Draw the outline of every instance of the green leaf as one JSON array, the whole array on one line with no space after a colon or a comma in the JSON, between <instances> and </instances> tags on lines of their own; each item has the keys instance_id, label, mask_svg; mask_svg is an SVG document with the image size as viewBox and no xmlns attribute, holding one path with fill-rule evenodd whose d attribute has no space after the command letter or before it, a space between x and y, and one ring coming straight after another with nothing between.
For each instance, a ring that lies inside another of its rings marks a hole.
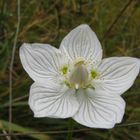
<instances>
[{"instance_id":1,"label":"green leaf","mask_svg":"<svg viewBox=\"0 0 140 140\"><path fill-rule=\"evenodd\" d=\"M39 132L37 131L36 130L25 127L12 123L11 125L12 131L19 132L24 134L25 133L30 133ZM30 137L40 140L52 140L51 137L46 134L32 134L28 136L30 136ZM0 120L0 130L4 130L3 129L8 131L9 129L9 122L4 120Z\"/></svg>"}]
</instances>

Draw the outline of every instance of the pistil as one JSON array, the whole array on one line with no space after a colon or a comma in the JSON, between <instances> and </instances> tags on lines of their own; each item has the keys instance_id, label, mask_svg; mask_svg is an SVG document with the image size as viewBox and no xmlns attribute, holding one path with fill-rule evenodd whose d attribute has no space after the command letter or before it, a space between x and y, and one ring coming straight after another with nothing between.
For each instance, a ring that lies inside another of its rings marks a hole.
<instances>
[{"instance_id":1,"label":"pistil","mask_svg":"<svg viewBox=\"0 0 140 140\"><path fill-rule=\"evenodd\" d=\"M72 86L73 86L77 89L86 87L88 83L89 79L89 74L84 64L84 61L80 61L75 64L73 69L70 75L69 81Z\"/></svg>"}]
</instances>

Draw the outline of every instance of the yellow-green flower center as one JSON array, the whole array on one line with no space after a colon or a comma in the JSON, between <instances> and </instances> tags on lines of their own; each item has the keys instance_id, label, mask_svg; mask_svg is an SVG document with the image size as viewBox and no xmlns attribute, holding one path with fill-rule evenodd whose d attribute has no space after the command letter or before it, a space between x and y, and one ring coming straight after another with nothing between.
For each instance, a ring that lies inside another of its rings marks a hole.
<instances>
[{"instance_id":1,"label":"yellow-green flower center","mask_svg":"<svg viewBox=\"0 0 140 140\"><path fill-rule=\"evenodd\" d=\"M86 88L86 87L90 86L91 83L90 82L98 76L98 74L95 70L91 69L93 70L88 70L87 67L86 63L84 59L78 58L80 59L77 59L73 65L71 67L67 65L68 66L63 66L61 69L62 76L63 74L65 78L65 84L67 84L67 85L76 89L82 88Z\"/></svg>"}]
</instances>

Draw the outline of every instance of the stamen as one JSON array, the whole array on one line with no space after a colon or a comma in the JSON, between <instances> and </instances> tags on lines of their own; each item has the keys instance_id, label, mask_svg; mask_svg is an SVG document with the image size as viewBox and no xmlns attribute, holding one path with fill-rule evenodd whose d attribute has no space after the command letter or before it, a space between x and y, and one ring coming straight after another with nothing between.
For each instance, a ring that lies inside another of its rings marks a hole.
<instances>
[{"instance_id":1,"label":"stamen","mask_svg":"<svg viewBox=\"0 0 140 140\"><path fill-rule=\"evenodd\" d=\"M68 70L68 68L69 67L65 66L63 67L62 67L60 71L61 71L63 75L66 75Z\"/></svg>"},{"instance_id":2,"label":"stamen","mask_svg":"<svg viewBox=\"0 0 140 140\"><path fill-rule=\"evenodd\" d=\"M93 79L97 77L98 75L98 73L94 70L92 70L90 74L91 74L91 78Z\"/></svg>"}]
</instances>

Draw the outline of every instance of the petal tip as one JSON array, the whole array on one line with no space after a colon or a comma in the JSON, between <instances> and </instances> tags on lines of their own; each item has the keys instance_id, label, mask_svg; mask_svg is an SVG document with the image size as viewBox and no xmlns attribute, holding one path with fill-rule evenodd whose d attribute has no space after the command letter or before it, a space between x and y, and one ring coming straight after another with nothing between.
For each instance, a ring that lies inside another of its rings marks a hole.
<instances>
[{"instance_id":1,"label":"petal tip","mask_svg":"<svg viewBox=\"0 0 140 140\"><path fill-rule=\"evenodd\" d=\"M82 28L90 28L88 24L82 24L77 27L84 29Z\"/></svg>"},{"instance_id":2,"label":"petal tip","mask_svg":"<svg viewBox=\"0 0 140 140\"><path fill-rule=\"evenodd\" d=\"M139 71L140 71L140 59L138 58L133 58L134 62L133 60L133 63L136 67L138 70ZM138 73L139 73L140 72L138 72Z\"/></svg>"},{"instance_id":3,"label":"petal tip","mask_svg":"<svg viewBox=\"0 0 140 140\"><path fill-rule=\"evenodd\" d=\"M46 116L42 116L38 114L36 114L34 113L33 117L35 118L39 118L44 117Z\"/></svg>"},{"instance_id":4,"label":"petal tip","mask_svg":"<svg viewBox=\"0 0 140 140\"><path fill-rule=\"evenodd\" d=\"M138 57L137 59L137 63L140 69L140 59Z\"/></svg>"},{"instance_id":5,"label":"petal tip","mask_svg":"<svg viewBox=\"0 0 140 140\"><path fill-rule=\"evenodd\" d=\"M19 55L22 62L23 58L24 54L25 56L25 51L27 51L27 49L30 50L29 47L30 49L30 45L27 43L23 43L19 49Z\"/></svg>"},{"instance_id":6,"label":"petal tip","mask_svg":"<svg viewBox=\"0 0 140 140\"><path fill-rule=\"evenodd\" d=\"M20 52L24 49L29 48L30 47L29 43L23 43L20 48Z\"/></svg>"}]
</instances>

